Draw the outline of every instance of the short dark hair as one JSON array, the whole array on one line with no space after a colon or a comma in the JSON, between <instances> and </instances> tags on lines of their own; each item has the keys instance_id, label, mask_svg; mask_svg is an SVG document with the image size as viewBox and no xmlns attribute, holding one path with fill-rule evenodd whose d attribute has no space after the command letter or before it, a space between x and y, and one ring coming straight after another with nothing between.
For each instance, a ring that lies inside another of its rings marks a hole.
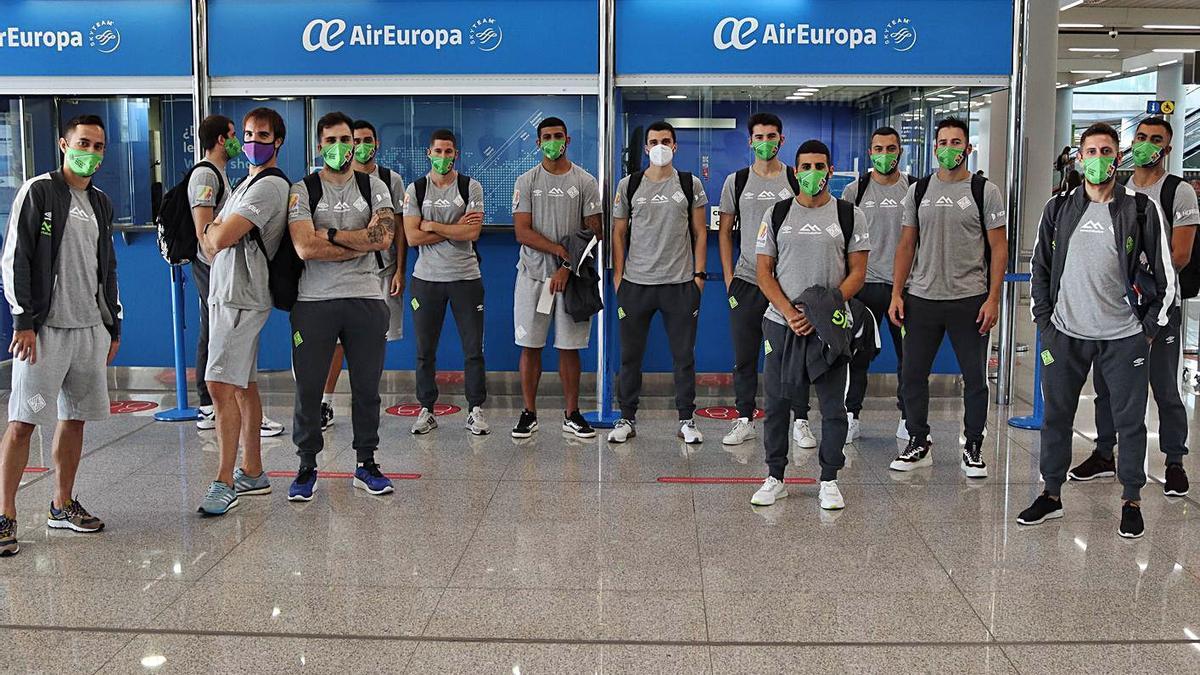
<instances>
[{"instance_id":1,"label":"short dark hair","mask_svg":"<svg viewBox=\"0 0 1200 675\"><path fill-rule=\"evenodd\" d=\"M372 123L364 119L354 120L351 126L352 132L363 129L369 129L372 135L378 143L379 137L376 128Z\"/></svg>"},{"instance_id":2,"label":"short dark hair","mask_svg":"<svg viewBox=\"0 0 1200 675\"><path fill-rule=\"evenodd\" d=\"M947 128L952 128L961 130L964 135L964 139L969 139L969 126L965 121L957 117L947 117L937 122L934 132L935 139L940 131Z\"/></svg>"},{"instance_id":3,"label":"short dark hair","mask_svg":"<svg viewBox=\"0 0 1200 675\"><path fill-rule=\"evenodd\" d=\"M539 137L542 130L546 128L557 127L562 127L566 133L567 129L567 124L562 119L552 116L543 119L538 125L536 131Z\"/></svg>"},{"instance_id":4,"label":"short dark hair","mask_svg":"<svg viewBox=\"0 0 1200 675\"><path fill-rule=\"evenodd\" d=\"M1097 122L1088 127L1081 135L1080 140L1080 146L1081 148L1088 137L1098 135L1102 135L1111 138L1115 146L1119 149L1120 145L1119 133L1109 124L1102 122Z\"/></svg>"},{"instance_id":5,"label":"short dark hair","mask_svg":"<svg viewBox=\"0 0 1200 675\"><path fill-rule=\"evenodd\" d=\"M73 117L63 126L62 137L67 138L75 128L79 126L97 126L106 131L103 121L99 116L90 114L86 114Z\"/></svg>"},{"instance_id":6,"label":"short dark hair","mask_svg":"<svg viewBox=\"0 0 1200 675\"><path fill-rule=\"evenodd\" d=\"M452 142L457 150L457 139L454 133L449 129L441 128L443 129L438 129L433 132L430 137L430 146L432 146L435 141L444 140Z\"/></svg>"},{"instance_id":7,"label":"short dark hair","mask_svg":"<svg viewBox=\"0 0 1200 675\"><path fill-rule=\"evenodd\" d=\"M797 148L795 163L799 165L799 158L801 154L809 154L813 153L824 154L826 158L826 165L831 164L831 157L829 147L823 142L816 139L808 139Z\"/></svg>"},{"instance_id":8,"label":"short dark hair","mask_svg":"<svg viewBox=\"0 0 1200 675\"><path fill-rule=\"evenodd\" d=\"M206 151L210 150L215 147L220 136L229 134L229 129L233 124L232 120L224 115L214 114L204 118L198 128L197 133L198 139L202 148Z\"/></svg>"},{"instance_id":9,"label":"short dark hair","mask_svg":"<svg viewBox=\"0 0 1200 675\"><path fill-rule=\"evenodd\" d=\"M1140 121L1137 128L1139 129L1143 126L1156 126L1166 128L1169 137L1173 138L1173 128L1169 121L1160 116L1155 116L1146 118Z\"/></svg>"},{"instance_id":10,"label":"short dark hair","mask_svg":"<svg viewBox=\"0 0 1200 675\"><path fill-rule=\"evenodd\" d=\"M781 135L783 132L783 124L781 120L777 115L767 112L761 112L751 115L747 122L747 130L749 134L753 134L754 127L758 125L774 126Z\"/></svg>"},{"instance_id":11,"label":"short dark hair","mask_svg":"<svg viewBox=\"0 0 1200 675\"><path fill-rule=\"evenodd\" d=\"M900 133L894 128L890 126L881 126L872 132L869 140L876 136L896 136L898 143L901 139Z\"/></svg>"},{"instance_id":12,"label":"short dark hair","mask_svg":"<svg viewBox=\"0 0 1200 675\"><path fill-rule=\"evenodd\" d=\"M354 122L348 115L339 111L334 111L323 115L318 121L316 127L316 136L319 141L324 130L344 123L348 129L352 131Z\"/></svg>"},{"instance_id":13,"label":"short dark hair","mask_svg":"<svg viewBox=\"0 0 1200 675\"><path fill-rule=\"evenodd\" d=\"M672 125L664 120L660 120L652 123L647 127L645 140L648 140L649 133L653 131L669 131L673 142L677 142L676 130Z\"/></svg>"},{"instance_id":14,"label":"short dark hair","mask_svg":"<svg viewBox=\"0 0 1200 675\"><path fill-rule=\"evenodd\" d=\"M249 120L260 121L268 123L276 140L284 140L286 136L286 127L282 117L276 110L266 107L259 107L252 110L245 115L243 119L243 128Z\"/></svg>"}]
</instances>

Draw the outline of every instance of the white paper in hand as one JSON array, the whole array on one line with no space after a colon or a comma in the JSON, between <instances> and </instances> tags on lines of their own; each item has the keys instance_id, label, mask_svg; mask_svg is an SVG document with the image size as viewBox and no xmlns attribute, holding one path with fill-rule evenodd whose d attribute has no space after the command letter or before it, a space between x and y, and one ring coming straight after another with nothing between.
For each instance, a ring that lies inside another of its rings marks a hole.
<instances>
[{"instance_id":1,"label":"white paper in hand","mask_svg":"<svg viewBox=\"0 0 1200 675\"><path fill-rule=\"evenodd\" d=\"M537 313L549 315L553 308L554 298L551 289L550 279L547 279L541 283L541 289L536 310Z\"/></svg>"}]
</instances>

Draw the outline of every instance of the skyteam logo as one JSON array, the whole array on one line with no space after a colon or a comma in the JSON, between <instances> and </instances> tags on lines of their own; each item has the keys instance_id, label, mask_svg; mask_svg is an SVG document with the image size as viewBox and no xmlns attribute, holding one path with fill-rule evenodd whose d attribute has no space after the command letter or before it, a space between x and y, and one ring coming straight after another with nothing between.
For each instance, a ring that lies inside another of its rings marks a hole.
<instances>
[{"instance_id":1,"label":"skyteam logo","mask_svg":"<svg viewBox=\"0 0 1200 675\"><path fill-rule=\"evenodd\" d=\"M884 44L890 46L895 50L901 52L907 52L915 46L917 41L917 33L908 17L892 19L884 28Z\"/></svg>"},{"instance_id":2,"label":"skyteam logo","mask_svg":"<svg viewBox=\"0 0 1200 675\"><path fill-rule=\"evenodd\" d=\"M470 27L469 39L470 43L482 51L489 52L496 50L503 41L503 29L496 24L495 18L489 17L476 20Z\"/></svg>"},{"instance_id":3,"label":"skyteam logo","mask_svg":"<svg viewBox=\"0 0 1200 675\"><path fill-rule=\"evenodd\" d=\"M112 20L102 20L95 23L89 28L89 45L101 53L108 54L115 52L120 46L122 36Z\"/></svg>"},{"instance_id":4,"label":"skyteam logo","mask_svg":"<svg viewBox=\"0 0 1200 675\"><path fill-rule=\"evenodd\" d=\"M745 51L759 45L768 46L830 46L847 47L852 50L861 45L878 45L878 34L875 28L851 27L831 27L813 26L807 23L770 22L763 24L755 17L725 17L718 21L713 30L713 46L720 51L731 49Z\"/></svg>"}]
</instances>

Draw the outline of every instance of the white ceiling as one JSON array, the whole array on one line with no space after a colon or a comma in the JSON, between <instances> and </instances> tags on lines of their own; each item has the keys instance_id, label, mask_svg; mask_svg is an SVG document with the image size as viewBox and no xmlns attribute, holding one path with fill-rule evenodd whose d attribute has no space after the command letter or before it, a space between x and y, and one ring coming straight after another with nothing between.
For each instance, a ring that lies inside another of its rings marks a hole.
<instances>
[{"instance_id":1,"label":"white ceiling","mask_svg":"<svg viewBox=\"0 0 1200 675\"><path fill-rule=\"evenodd\" d=\"M1200 49L1200 28L1144 28L1148 25L1200 27L1200 0L1087 0L1059 13L1058 82L1075 83L1088 79L1116 78L1140 69L1152 69L1161 63L1180 58L1181 54L1154 50ZM1072 70L1111 71L1111 75L1087 73L1071 73ZM1073 4L1070 0L1059 0L1062 6ZM1116 51L1082 51L1095 49Z\"/></svg>"}]
</instances>

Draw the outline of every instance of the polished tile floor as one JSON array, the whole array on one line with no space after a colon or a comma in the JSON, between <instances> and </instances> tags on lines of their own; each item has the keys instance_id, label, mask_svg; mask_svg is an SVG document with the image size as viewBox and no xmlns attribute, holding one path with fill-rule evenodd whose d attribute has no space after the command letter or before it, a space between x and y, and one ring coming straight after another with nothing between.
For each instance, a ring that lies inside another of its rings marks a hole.
<instances>
[{"instance_id":1,"label":"polished tile floor","mask_svg":"<svg viewBox=\"0 0 1200 675\"><path fill-rule=\"evenodd\" d=\"M78 491L85 504L109 524L99 536L47 531L43 523L54 473L30 473L19 494L21 554L0 562L1 670L59 672L271 672L656 673L1200 671L1200 509L1194 500L1162 497L1160 455L1151 450L1152 483L1145 491L1148 536L1135 542L1116 537L1120 489L1111 479L1066 486L1066 518L1032 529L1017 527L1014 516L1038 493L1037 436L996 423L1011 411L994 409L986 449L992 477L970 482L958 472L956 403L943 403L935 417L935 467L904 475L887 471L897 447L894 412L875 399L841 481L848 509L832 514L818 509L814 485L792 485L790 498L766 509L749 506L756 484L662 483L660 477L762 478L761 445L726 448L719 443L727 423L703 419L704 445L684 447L665 413L645 414L636 440L621 447L563 438L549 410L537 438L516 442L507 435L514 411L491 410L494 435L474 439L463 430L464 413L442 418L442 428L429 437L411 438L407 419L384 415L380 461L386 471L420 473L420 479L398 481L392 496L370 497L339 478L322 479L315 502L287 503L288 477L275 478L273 495L247 499L227 517L201 520L194 511L216 467L216 442L188 425L155 424L147 413L120 415L89 428ZM322 469L351 472L350 425L345 417L328 433ZM286 436L264 443L268 470L295 470L290 440ZM792 478L817 476L815 451L793 450ZM49 466L49 435L34 442L31 465ZM288 421L288 397L271 396L268 415ZM1080 425L1075 458L1088 453L1087 429ZM1200 481L1200 464L1188 459L1193 478Z\"/></svg>"}]
</instances>

